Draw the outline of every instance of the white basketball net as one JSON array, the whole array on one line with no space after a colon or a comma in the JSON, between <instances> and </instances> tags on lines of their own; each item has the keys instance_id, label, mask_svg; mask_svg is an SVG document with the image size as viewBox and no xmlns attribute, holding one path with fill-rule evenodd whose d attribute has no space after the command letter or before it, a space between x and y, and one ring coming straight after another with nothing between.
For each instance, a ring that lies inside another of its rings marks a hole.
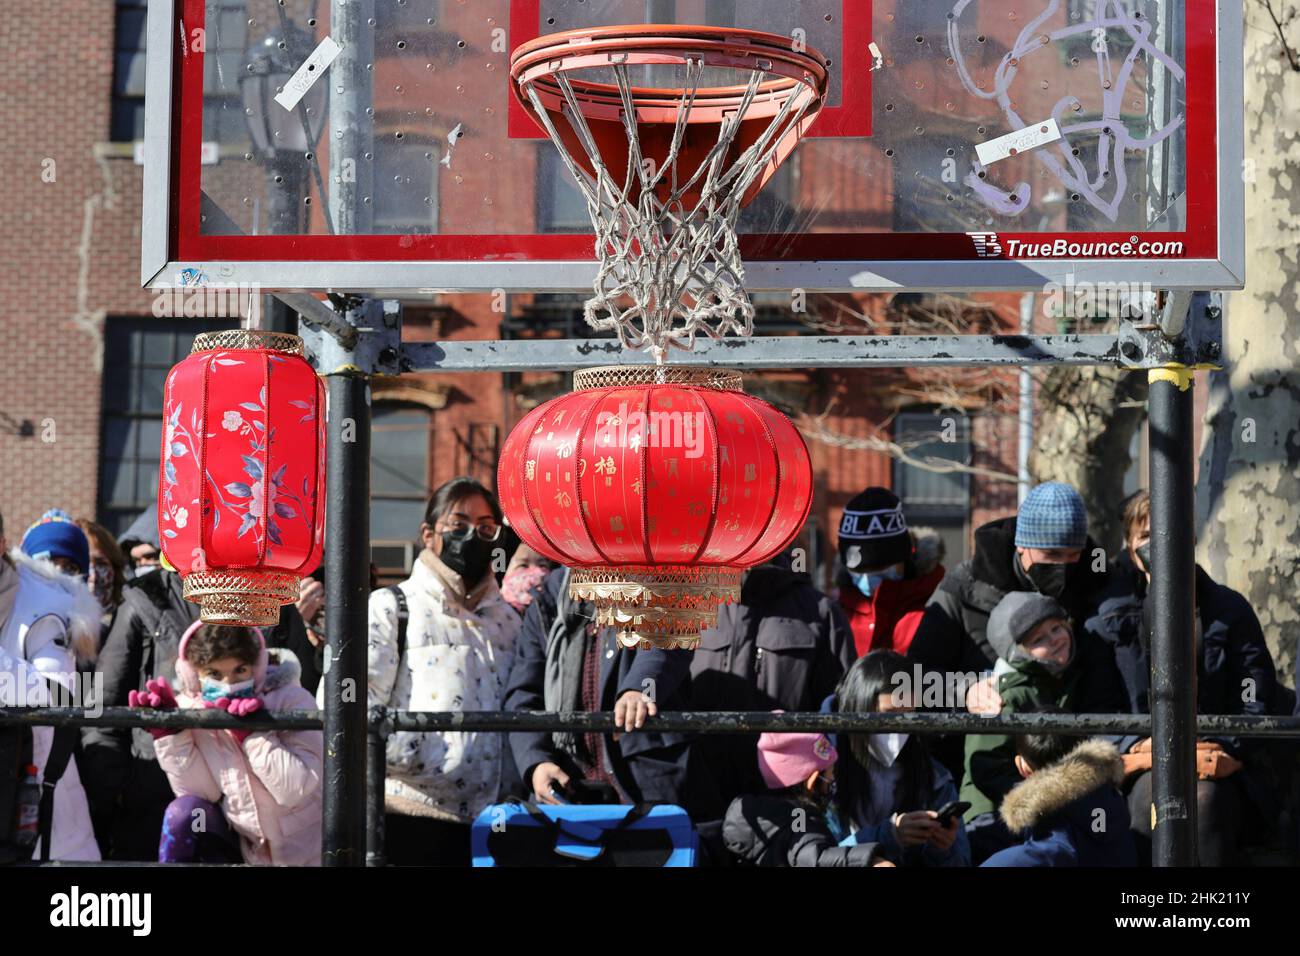
<instances>
[{"instance_id":1,"label":"white basketball net","mask_svg":"<svg viewBox=\"0 0 1300 956\"><path fill-rule=\"evenodd\" d=\"M798 122L818 98L791 92L762 135L730 165L724 168L725 157L766 75L760 70L753 71L738 109L720 124L718 139L697 169L678 171L678 160L687 122L706 67L701 59L685 59L686 76L670 148L661 167L642 156L631 85L625 64L611 64L623 105L622 118L630 148L626 182L617 183L603 161L568 77L560 70L553 75L565 98L563 110L596 172L594 179L571 158L531 82L523 85L536 113L585 197L596 234L596 249L600 264L594 297L585 303L585 320L596 330L615 330L624 348L649 350L660 363L668 347L692 350L697 332L716 339L728 333L752 335L754 310L743 287L744 269L735 231L743 197L779 148L782 130ZM699 201L690 209L684 203L685 193L699 189ZM670 186L667 200L661 200L655 189L665 182Z\"/></svg>"}]
</instances>

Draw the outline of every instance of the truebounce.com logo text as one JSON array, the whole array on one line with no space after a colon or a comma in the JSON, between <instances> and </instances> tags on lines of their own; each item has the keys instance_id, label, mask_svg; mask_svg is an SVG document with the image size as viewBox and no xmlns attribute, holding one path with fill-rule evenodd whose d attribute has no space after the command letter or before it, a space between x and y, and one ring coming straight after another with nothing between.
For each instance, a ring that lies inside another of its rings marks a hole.
<instances>
[{"instance_id":1,"label":"truebounce.com logo text","mask_svg":"<svg viewBox=\"0 0 1300 956\"><path fill-rule=\"evenodd\" d=\"M1001 239L996 232L967 232L978 258L996 258L1005 256L1009 258L1111 258L1183 255L1184 242L1176 240L1144 240L1135 233L1126 239L1110 240L1078 240L1059 237L1035 241L1012 238Z\"/></svg>"}]
</instances>

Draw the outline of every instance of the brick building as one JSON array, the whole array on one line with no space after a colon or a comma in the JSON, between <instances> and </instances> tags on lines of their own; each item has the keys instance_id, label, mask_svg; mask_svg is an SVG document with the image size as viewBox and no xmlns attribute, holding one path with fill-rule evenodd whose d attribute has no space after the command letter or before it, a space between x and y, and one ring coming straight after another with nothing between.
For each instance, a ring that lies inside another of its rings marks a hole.
<instances>
[{"instance_id":1,"label":"brick building","mask_svg":"<svg viewBox=\"0 0 1300 956\"><path fill-rule=\"evenodd\" d=\"M144 0L57 0L9 9L0 36L0 107L16 132L0 141L0 225L11 246L0 274L0 329L7 353L0 377L0 506L12 541L41 511L56 505L121 530L155 495L163 377L199 330L228 326L231 320L156 318L153 295L139 289L142 168L133 157L143 126ZM753 376L749 387L794 415L811 414L821 438L809 438L816 474L815 521L832 547L839 509L858 490L873 483L897 487L915 517L944 528L952 559L962 555L974 526L1015 508L1015 484L975 476L934 474L857 445L910 430L936 432L951 417L953 440L924 449L997 471L1015 472L1015 420L1004 415L1007 396L1014 400L1015 372L990 374L936 419L933 377L903 370L811 371ZM510 426L528 407L567 387L567 377L491 375L412 375L375 382L372 532L380 565L395 571L411 559L413 534L430 488L460 473L494 482L496 453ZM451 295L407 303L405 327L408 340L480 339L540 335L585 335L575 297ZM896 318L900 305L886 296L811 298L807 314L795 315L786 297L756 297L764 332L797 334L813 315L822 329L846 313L883 321ZM456 207L475 192L434 168L426 203L375 210L382 229L399 232L461 217L494 212ZM819 166L816 151L771 185L773 203L812 182L835 190L860 218L880 204L838 165ZM584 232L583 210L555 162L538 175L537 216ZM392 156L396 175L429 178L427 146L437 129ZM978 307L989 330L1016 322L1018 295L988 295ZM223 150L216 164L230 163L231 190L248 174ZM494 176L490 163L465 163L464 176ZM377 98L376 132L384 130L386 102ZM239 17L242 2L219 0L223 11ZM989 401L1000 392L1004 406L999 414Z\"/></svg>"}]
</instances>

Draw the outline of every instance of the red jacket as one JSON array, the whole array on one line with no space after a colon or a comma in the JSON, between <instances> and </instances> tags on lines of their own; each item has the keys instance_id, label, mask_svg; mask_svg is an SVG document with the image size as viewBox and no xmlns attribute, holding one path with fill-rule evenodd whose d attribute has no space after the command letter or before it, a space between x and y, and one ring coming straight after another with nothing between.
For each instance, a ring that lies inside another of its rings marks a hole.
<instances>
[{"instance_id":1,"label":"red jacket","mask_svg":"<svg viewBox=\"0 0 1300 956\"><path fill-rule=\"evenodd\" d=\"M944 577L942 540L937 534L914 528L917 541L916 554L906 569L912 576L896 581L884 580L871 597L863 596L852 583L847 581L840 589L839 600L851 627L858 656L863 656L874 650L892 650L900 654L906 654L921 620L926 603Z\"/></svg>"}]
</instances>

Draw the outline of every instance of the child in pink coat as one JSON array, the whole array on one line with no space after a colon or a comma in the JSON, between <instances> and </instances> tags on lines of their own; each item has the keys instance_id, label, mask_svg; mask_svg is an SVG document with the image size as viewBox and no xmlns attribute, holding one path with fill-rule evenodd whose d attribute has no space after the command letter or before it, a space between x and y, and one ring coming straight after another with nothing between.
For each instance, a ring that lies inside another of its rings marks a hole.
<instances>
[{"instance_id":1,"label":"child in pink coat","mask_svg":"<svg viewBox=\"0 0 1300 956\"><path fill-rule=\"evenodd\" d=\"M321 847L323 737L321 731L167 730L152 730L158 760L176 795L164 817L159 854L160 862L243 862L256 865L320 865ZM130 692L131 707L172 708L219 708L242 717L263 710L317 710L314 698L298 684L299 665L291 653L276 649L277 660L271 660L259 629L193 623L181 639L176 665L177 695L163 677L147 682L145 692Z\"/></svg>"}]
</instances>

